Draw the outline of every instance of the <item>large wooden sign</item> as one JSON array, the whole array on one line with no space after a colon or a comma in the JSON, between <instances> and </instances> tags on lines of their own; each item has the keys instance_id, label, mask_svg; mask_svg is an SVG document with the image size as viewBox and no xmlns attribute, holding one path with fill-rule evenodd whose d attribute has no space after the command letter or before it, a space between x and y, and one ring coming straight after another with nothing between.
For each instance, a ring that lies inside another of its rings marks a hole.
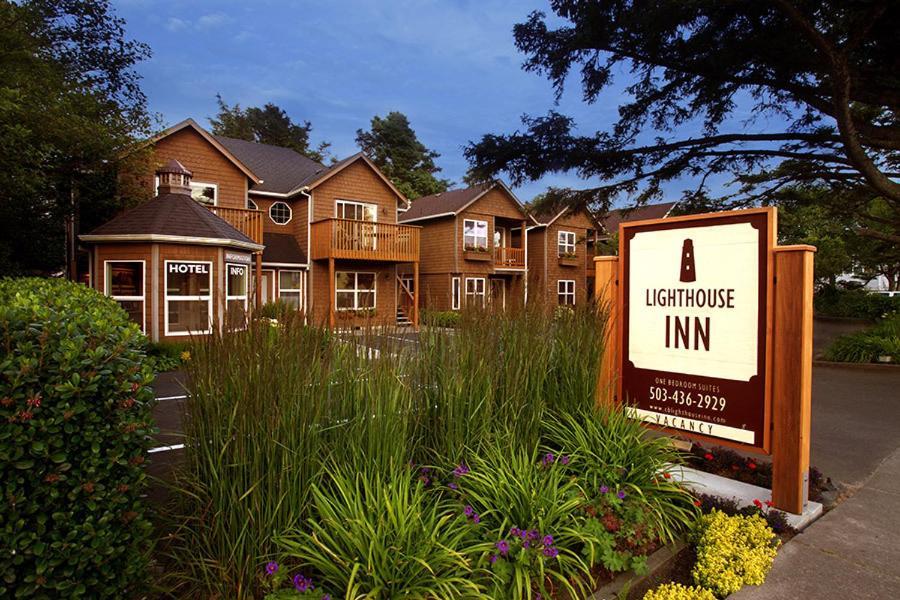
<instances>
[{"instance_id":1,"label":"large wooden sign","mask_svg":"<svg viewBox=\"0 0 900 600\"><path fill-rule=\"evenodd\" d=\"M598 374L597 401L602 404L622 404L633 417L671 434L772 455L773 473L772 499L776 508L800 514L807 501L811 399L813 258L814 246L776 246L776 209L753 209L619 224L619 257L595 257L595 298L610 312L604 333L605 349Z\"/></svg>"},{"instance_id":2,"label":"large wooden sign","mask_svg":"<svg viewBox=\"0 0 900 600\"><path fill-rule=\"evenodd\" d=\"M763 209L643 222L623 223L620 231L622 347L619 395L632 415L654 425L768 451L770 410L768 378L769 334L771 319L771 258L775 226L773 210Z\"/></svg>"}]
</instances>

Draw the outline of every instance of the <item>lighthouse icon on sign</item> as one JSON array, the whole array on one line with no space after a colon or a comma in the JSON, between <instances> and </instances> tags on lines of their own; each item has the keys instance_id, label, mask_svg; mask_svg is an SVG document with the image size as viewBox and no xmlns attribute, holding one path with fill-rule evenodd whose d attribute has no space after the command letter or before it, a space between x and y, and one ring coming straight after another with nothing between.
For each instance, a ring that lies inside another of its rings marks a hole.
<instances>
[{"instance_id":1,"label":"lighthouse icon on sign","mask_svg":"<svg viewBox=\"0 0 900 600\"><path fill-rule=\"evenodd\" d=\"M681 259L680 282L692 282L696 281L696 275L694 253L694 249L692 239L685 239L683 243L681 255Z\"/></svg>"}]
</instances>

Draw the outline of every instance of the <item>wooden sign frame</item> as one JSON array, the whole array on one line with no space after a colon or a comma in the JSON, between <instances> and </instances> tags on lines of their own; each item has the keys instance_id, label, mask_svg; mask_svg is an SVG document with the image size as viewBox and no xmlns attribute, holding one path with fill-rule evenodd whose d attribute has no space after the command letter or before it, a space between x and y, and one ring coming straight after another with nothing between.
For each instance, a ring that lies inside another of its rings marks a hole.
<instances>
[{"instance_id":1,"label":"wooden sign frame","mask_svg":"<svg viewBox=\"0 0 900 600\"><path fill-rule=\"evenodd\" d=\"M670 434L759 454L771 455L773 463L773 503L779 509L800 514L807 501L811 399L813 258L816 249L811 246L776 246L777 212L773 207L621 223L619 231L620 257L624 256L625 230L662 224L667 228L678 228L679 223L728 218L738 215L765 214L768 222L766 261L767 270L764 411L763 444L749 445L720 438L647 424L650 428L663 430ZM604 338L606 344L598 375L597 400L599 404L620 404L622 400L623 327L625 286L620 284L620 261L619 257L595 257L595 298L610 311Z\"/></svg>"}]
</instances>

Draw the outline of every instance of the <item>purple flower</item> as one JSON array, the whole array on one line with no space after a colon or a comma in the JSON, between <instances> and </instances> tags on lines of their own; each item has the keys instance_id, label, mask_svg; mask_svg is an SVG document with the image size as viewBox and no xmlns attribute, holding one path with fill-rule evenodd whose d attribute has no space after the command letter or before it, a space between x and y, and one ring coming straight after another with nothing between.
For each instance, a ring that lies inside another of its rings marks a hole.
<instances>
[{"instance_id":1,"label":"purple flower","mask_svg":"<svg viewBox=\"0 0 900 600\"><path fill-rule=\"evenodd\" d=\"M609 487L605 485L601 485L600 489L600 493L603 494L605 494L609 492Z\"/></svg>"},{"instance_id":2,"label":"purple flower","mask_svg":"<svg viewBox=\"0 0 900 600\"><path fill-rule=\"evenodd\" d=\"M495 544L501 555L506 556L510 549L508 541L504 539L499 541Z\"/></svg>"},{"instance_id":3,"label":"purple flower","mask_svg":"<svg viewBox=\"0 0 900 600\"><path fill-rule=\"evenodd\" d=\"M489 562L492 564L493 564L497 561L498 557L496 554L492 554L489 558Z\"/></svg>"},{"instance_id":4,"label":"purple flower","mask_svg":"<svg viewBox=\"0 0 900 600\"><path fill-rule=\"evenodd\" d=\"M271 561L266 564L265 570L268 575L272 575L278 571L279 567L278 563L274 561Z\"/></svg>"},{"instance_id":5,"label":"purple flower","mask_svg":"<svg viewBox=\"0 0 900 600\"><path fill-rule=\"evenodd\" d=\"M570 460L569 457L564 455L560 457L560 463L564 465L568 465Z\"/></svg>"},{"instance_id":6,"label":"purple flower","mask_svg":"<svg viewBox=\"0 0 900 600\"><path fill-rule=\"evenodd\" d=\"M453 490L457 490L458 489L458 485L456 483L450 482L452 483L448 484L448 487Z\"/></svg>"},{"instance_id":7,"label":"purple flower","mask_svg":"<svg viewBox=\"0 0 900 600\"><path fill-rule=\"evenodd\" d=\"M509 535L512 537L516 537L520 535L521 531L520 529L516 527L512 527L510 530Z\"/></svg>"},{"instance_id":8,"label":"purple flower","mask_svg":"<svg viewBox=\"0 0 900 600\"><path fill-rule=\"evenodd\" d=\"M472 517L474 513L474 510L472 506L468 505L467 504L464 508L464 513L466 517Z\"/></svg>"},{"instance_id":9,"label":"purple flower","mask_svg":"<svg viewBox=\"0 0 900 600\"><path fill-rule=\"evenodd\" d=\"M523 529L518 531L518 534L521 539L524 540L527 538L528 533L527 531Z\"/></svg>"},{"instance_id":10,"label":"purple flower","mask_svg":"<svg viewBox=\"0 0 900 600\"><path fill-rule=\"evenodd\" d=\"M463 476L469 473L469 469L466 464L462 462L455 468L453 472L454 476L458 478Z\"/></svg>"},{"instance_id":11,"label":"purple flower","mask_svg":"<svg viewBox=\"0 0 900 600\"><path fill-rule=\"evenodd\" d=\"M528 531L528 537L531 539L536 540L540 538L540 533L535 529Z\"/></svg>"},{"instance_id":12,"label":"purple flower","mask_svg":"<svg viewBox=\"0 0 900 600\"><path fill-rule=\"evenodd\" d=\"M544 555L550 558L555 558L559 553L558 549L557 549L553 547L546 547L543 551Z\"/></svg>"},{"instance_id":13,"label":"purple flower","mask_svg":"<svg viewBox=\"0 0 900 600\"><path fill-rule=\"evenodd\" d=\"M321 599L322 600L331 600L331 598L330 594L324 594Z\"/></svg>"},{"instance_id":14,"label":"purple flower","mask_svg":"<svg viewBox=\"0 0 900 600\"><path fill-rule=\"evenodd\" d=\"M473 522L476 524L480 523L480 517L478 514L474 514L472 518Z\"/></svg>"},{"instance_id":15,"label":"purple flower","mask_svg":"<svg viewBox=\"0 0 900 600\"><path fill-rule=\"evenodd\" d=\"M545 465L547 465L553 463L555 458L553 454L551 453L547 453L544 458L543 461Z\"/></svg>"},{"instance_id":16,"label":"purple flower","mask_svg":"<svg viewBox=\"0 0 900 600\"><path fill-rule=\"evenodd\" d=\"M543 545L547 546L551 546L553 543L553 537L550 535L545 535L542 541Z\"/></svg>"},{"instance_id":17,"label":"purple flower","mask_svg":"<svg viewBox=\"0 0 900 600\"><path fill-rule=\"evenodd\" d=\"M526 549L530 547L530 542L526 540L526 541L523 542L523 548L527 548Z\"/></svg>"},{"instance_id":18,"label":"purple flower","mask_svg":"<svg viewBox=\"0 0 900 600\"><path fill-rule=\"evenodd\" d=\"M625 498L626 496L626 494L624 490L620 490L617 492L617 496L620 500Z\"/></svg>"},{"instance_id":19,"label":"purple flower","mask_svg":"<svg viewBox=\"0 0 900 600\"><path fill-rule=\"evenodd\" d=\"M303 575L299 573L294 576L293 581L294 586L297 591L302 593L314 589L311 579L303 576Z\"/></svg>"}]
</instances>

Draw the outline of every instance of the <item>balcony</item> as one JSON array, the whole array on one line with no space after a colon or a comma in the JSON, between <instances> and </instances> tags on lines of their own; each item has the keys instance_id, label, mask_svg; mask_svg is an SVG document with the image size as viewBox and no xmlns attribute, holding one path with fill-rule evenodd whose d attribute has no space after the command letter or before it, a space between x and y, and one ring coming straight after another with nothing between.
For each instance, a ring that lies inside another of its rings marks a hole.
<instances>
[{"instance_id":1,"label":"balcony","mask_svg":"<svg viewBox=\"0 0 900 600\"><path fill-rule=\"evenodd\" d=\"M329 258L399 262L417 262L419 258L420 227L348 219L330 218L311 223L311 259L316 260Z\"/></svg>"},{"instance_id":2,"label":"balcony","mask_svg":"<svg viewBox=\"0 0 900 600\"><path fill-rule=\"evenodd\" d=\"M220 207L216 206L207 206L212 212L230 224L239 231L258 244L263 244L263 212L258 210Z\"/></svg>"},{"instance_id":3,"label":"balcony","mask_svg":"<svg viewBox=\"0 0 900 600\"><path fill-rule=\"evenodd\" d=\"M525 248L501 247L494 247L494 267L501 269L524 269L526 265L525 262Z\"/></svg>"}]
</instances>

